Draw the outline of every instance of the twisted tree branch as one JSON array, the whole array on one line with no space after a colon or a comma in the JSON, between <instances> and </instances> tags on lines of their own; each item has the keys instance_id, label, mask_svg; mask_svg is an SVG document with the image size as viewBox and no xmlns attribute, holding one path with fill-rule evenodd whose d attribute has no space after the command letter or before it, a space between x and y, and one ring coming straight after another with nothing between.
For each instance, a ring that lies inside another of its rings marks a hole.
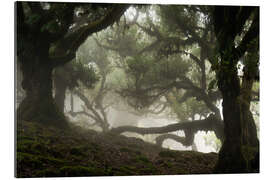
<instances>
[{"instance_id":1,"label":"twisted tree branch","mask_svg":"<svg viewBox=\"0 0 270 180\"><path fill-rule=\"evenodd\" d=\"M75 57L70 55L74 55L76 51L79 47L90 35L103 29L104 29L120 19L120 18L129 6L128 4L123 4L121 5L117 5L110 11L101 19L94 22L90 23L87 25L82 27L76 31L72 33L69 33L64 37L60 40L58 42L56 45L55 52L56 56L50 58L52 61L57 60L57 63L52 62L54 66L61 65L59 64L64 64L70 61ZM63 60L59 59L60 56Z\"/></svg>"}]
</instances>

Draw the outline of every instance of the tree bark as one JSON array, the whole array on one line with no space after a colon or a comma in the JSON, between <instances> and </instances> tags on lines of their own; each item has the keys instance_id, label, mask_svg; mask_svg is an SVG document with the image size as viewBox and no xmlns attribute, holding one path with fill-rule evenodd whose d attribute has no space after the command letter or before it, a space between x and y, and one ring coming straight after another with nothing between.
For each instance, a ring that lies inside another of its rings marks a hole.
<instances>
[{"instance_id":1,"label":"tree bark","mask_svg":"<svg viewBox=\"0 0 270 180\"><path fill-rule=\"evenodd\" d=\"M219 159L214 172L221 173L235 173L258 172L259 166L258 162L252 162L257 158L259 149L259 142L257 136L256 126L252 115L250 111L250 105L253 80L246 72L243 78L242 86L240 86L240 81L237 75L237 69L226 66L220 72L218 76L218 85L223 97L223 105L224 128L225 140L221 148L219 155ZM227 59L225 54L223 60L228 61Z\"/></svg>"},{"instance_id":2,"label":"tree bark","mask_svg":"<svg viewBox=\"0 0 270 180\"><path fill-rule=\"evenodd\" d=\"M99 125L102 129L103 132L107 132L109 129L109 124L107 120L106 114L103 108L101 111L100 109L96 109L93 105L93 103L90 103L86 96L79 91L77 90L73 90L73 93L77 95L84 103L87 108L87 109L91 111L91 114L85 112L81 113L73 113L73 115L78 114L82 114L86 115L90 117L94 120L95 120L97 125ZM102 111L104 112L99 112Z\"/></svg>"},{"instance_id":3,"label":"tree bark","mask_svg":"<svg viewBox=\"0 0 270 180\"><path fill-rule=\"evenodd\" d=\"M156 144L159 144L157 145L162 146L163 142L167 139L173 139L175 141L180 143L185 146L191 146L193 141L193 139L191 143L190 142L189 140L188 142L186 137L181 137L174 134L164 134L159 136L154 140L156 140Z\"/></svg>"},{"instance_id":4,"label":"tree bark","mask_svg":"<svg viewBox=\"0 0 270 180\"><path fill-rule=\"evenodd\" d=\"M49 58L49 53L50 41L49 37L47 33L42 33L38 30L39 26L31 26L25 22L25 16L23 6L23 2L17 2L15 7L17 12L16 37L17 42L16 53L19 62L20 62L23 79L22 82L22 88L26 91L26 96L20 104L17 110L17 122L28 121L36 122L41 123L45 125L50 125L59 127L63 128L67 128L68 124L63 114L59 110L56 105L52 96L52 73L53 67L51 62Z\"/></svg>"},{"instance_id":5,"label":"tree bark","mask_svg":"<svg viewBox=\"0 0 270 180\"><path fill-rule=\"evenodd\" d=\"M26 91L26 96L18 108L17 113L17 121L31 121L41 123L45 125L50 125L63 128L68 128L68 124L62 112L58 109L52 96L52 73L53 67L49 58L49 48L50 44L48 40L42 36L37 36L37 39L33 38L26 38L26 34L18 39L21 43L19 47L21 51L18 55L18 61L20 61L22 74L23 78L22 83L22 88Z\"/></svg>"},{"instance_id":6,"label":"tree bark","mask_svg":"<svg viewBox=\"0 0 270 180\"><path fill-rule=\"evenodd\" d=\"M254 82L254 78L256 73L257 72L251 71L257 68L250 68L252 69L245 68L245 70L242 83L241 92L241 98L240 96L241 104L241 108L242 116L245 121L243 121L243 135L242 140L244 145L255 147L258 147L259 145L259 141L257 135L257 131L253 116L250 110L250 105L252 98L252 87Z\"/></svg>"},{"instance_id":7,"label":"tree bark","mask_svg":"<svg viewBox=\"0 0 270 180\"><path fill-rule=\"evenodd\" d=\"M188 138L187 142L191 141L192 144L191 138L193 141L192 134L200 130L209 131L211 130L215 132L218 138L223 139L223 125L222 121L217 120L215 116L216 115L210 115L210 116L203 120L199 120L186 122L182 122L168 125L166 126L160 127L144 128L132 126L122 126L115 128L111 129L110 133L111 132L116 134L120 134L126 132L133 132L144 135L147 134L162 134L170 132L172 132L180 130L184 130L186 135L188 135L189 136L185 138Z\"/></svg>"},{"instance_id":8,"label":"tree bark","mask_svg":"<svg viewBox=\"0 0 270 180\"><path fill-rule=\"evenodd\" d=\"M237 99L240 94L240 87L239 80L236 73L235 75L222 77L219 78L219 89L221 90L223 97L223 101L222 105L223 107L224 129L225 139L223 144L219 153L219 159L215 169L217 173L241 173L245 172L246 168L246 163L243 154L241 144L242 146L242 125L240 105Z\"/></svg>"},{"instance_id":9,"label":"tree bark","mask_svg":"<svg viewBox=\"0 0 270 180\"><path fill-rule=\"evenodd\" d=\"M64 113L65 101L65 95L67 87L65 84L59 84L59 83L55 85L55 101L60 111Z\"/></svg>"},{"instance_id":10,"label":"tree bark","mask_svg":"<svg viewBox=\"0 0 270 180\"><path fill-rule=\"evenodd\" d=\"M155 140L157 145L162 146L163 142L167 139L171 139L175 141L180 143L185 146L191 146L192 150L194 151L198 151L197 147L194 141L194 136L195 134L194 133L187 135L185 132L185 135L186 137L182 137L174 134L163 134L157 137L156 138ZM191 138L186 138L188 137L187 136L189 137Z\"/></svg>"},{"instance_id":11,"label":"tree bark","mask_svg":"<svg viewBox=\"0 0 270 180\"><path fill-rule=\"evenodd\" d=\"M251 78L245 75L248 79L243 79L242 88L241 88L236 66L240 58L251 50L247 48L259 37L259 8L255 7L232 7L216 6L213 12L214 28L216 36L217 36L219 52L221 60L219 64L219 68L217 72L218 87L222 94L223 100L223 105L224 128L225 140L219 153L219 159L214 171L217 173L237 173L258 172L258 168L256 168L256 161L254 164L254 159L258 159L258 144L255 125L249 109L250 107L250 98L252 83L251 81L246 81ZM242 34L244 25L248 19L253 13L253 18L251 26L245 34L238 46L236 49L234 41L237 34ZM252 46L252 54L258 50L258 46ZM235 24L235 26L231 26L231 24ZM250 58L246 63L249 63ZM234 14L240 14L237 16Z\"/></svg>"},{"instance_id":12,"label":"tree bark","mask_svg":"<svg viewBox=\"0 0 270 180\"><path fill-rule=\"evenodd\" d=\"M39 55L32 59L25 59L21 60L22 62L22 68L23 78L22 87L26 92L26 96L20 105L17 111L17 120L20 121L24 120L29 121L38 122L43 124L57 126L55 127L67 128L68 124L63 114L56 105L52 96L52 67L48 62L46 58L42 59L39 59Z\"/></svg>"},{"instance_id":13,"label":"tree bark","mask_svg":"<svg viewBox=\"0 0 270 180\"><path fill-rule=\"evenodd\" d=\"M54 76L55 95L54 98L57 105L59 109L63 114L64 112L65 102L65 98L67 87L68 87L66 82L63 80L59 74L58 74Z\"/></svg>"}]
</instances>

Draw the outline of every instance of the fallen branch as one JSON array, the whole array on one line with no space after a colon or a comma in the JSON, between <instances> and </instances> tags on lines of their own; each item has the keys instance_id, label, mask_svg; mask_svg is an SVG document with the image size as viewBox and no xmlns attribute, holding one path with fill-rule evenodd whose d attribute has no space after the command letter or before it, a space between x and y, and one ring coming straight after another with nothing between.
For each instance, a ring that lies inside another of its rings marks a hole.
<instances>
[{"instance_id":1,"label":"fallen branch","mask_svg":"<svg viewBox=\"0 0 270 180\"><path fill-rule=\"evenodd\" d=\"M174 134L165 134L158 136L155 140L157 145L162 146L162 143L167 139L171 139L175 140L175 141L180 143L184 145L187 143L185 143L186 139L185 141L186 138L184 137L178 136Z\"/></svg>"},{"instance_id":2,"label":"fallen branch","mask_svg":"<svg viewBox=\"0 0 270 180\"><path fill-rule=\"evenodd\" d=\"M176 131L181 130L187 131L189 130L193 132L194 133L200 130L203 131L214 131L216 134L218 138L223 139L223 122L219 120L215 117L216 116L212 114L203 120L189 121L172 124L166 126L160 127L145 128L132 126L123 126L111 129L110 133L111 132L115 134L120 134L126 132L130 132L137 133L142 135L149 134L162 134Z\"/></svg>"}]
</instances>

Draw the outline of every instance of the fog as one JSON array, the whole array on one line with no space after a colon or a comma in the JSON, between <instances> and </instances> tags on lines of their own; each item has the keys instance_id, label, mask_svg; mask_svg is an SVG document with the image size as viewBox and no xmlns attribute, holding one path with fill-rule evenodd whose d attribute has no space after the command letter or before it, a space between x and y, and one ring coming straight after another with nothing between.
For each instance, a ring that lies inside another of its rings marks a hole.
<instances>
[{"instance_id":1,"label":"fog","mask_svg":"<svg viewBox=\"0 0 270 180\"><path fill-rule=\"evenodd\" d=\"M172 24L171 20L164 17L168 10L154 5L143 9L131 7L125 12L122 24L115 25L96 34L86 40L77 51L73 66L69 64L54 70L53 96L56 96L56 81L59 77L61 82L66 84L67 90L63 91L64 95L64 112L69 121L84 128L105 131L124 126L130 126L142 128L148 128L163 127L181 122L193 122L209 118L214 112L217 119L222 122L223 117L222 110L222 100L216 86L215 75L207 58L202 60L203 65L198 66L191 60L194 54L199 57L203 56L201 47L196 44L183 47L186 52L181 50L178 55L170 54L174 47L170 47L168 51L161 42L155 41L155 38L161 41L161 36L173 37L172 29L162 30L162 23ZM218 152L221 145L220 139L216 137L215 132L221 133L211 125L204 130L197 129L191 133L195 140L186 146L169 138L162 143L162 147L176 150L193 150L206 153L211 152ZM136 137L151 143L156 143L154 139L163 133L142 134L133 132L121 132L126 136ZM21 86L22 76L19 68L17 68L17 107L25 95ZM204 92L207 86L213 88L203 95L203 100L199 95L193 94L193 90L185 87L184 83L189 83L195 88L200 87ZM208 16L202 13L195 14L196 23L200 28L208 25L206 20ZM167 133L183 138L187 137L183 129L173 131ZM74 65L81 68L77 77L71 77ZM238 77L243 75L243 64L238 62ZM170 82L180 84L171 88ZM188 13L187 7L183 9L183 14ZM258 105L254 105L254 110L258 111ZM82 75L87 71L91 74ZM211 92L217 97L212 98ZM156 91L155 86L161 86ZM146 72L140 71L143 67ZM164 65L159 59L163 59ZM177 42L173 39L172 44ZM70 81L74 84L69 85ZM258 125L258 117L256 122Z\"/></svg>"},{"instance_id":2,"label":"fog","mask_svg":"<svg viewBox=\"0 0 270 180\"><path fill-rule=\"evenodd\" d=\"M170 120L162 118L163 119L145 117L141 116L137 116L131 113L124 111L117 110L111 108L107 111L108 121L109 125L110 123L110 128L113 128L130 125L144 128L159 127L168 126L166 125L177 123L177 120ZM162 145L162 147L167 148L173 150L194 150L200 152L206 153L213 152L219 152L215 148L217 145L215 141L212 141L211 144L207 144L205 139L209 136L215 136L213 131L209 132L202 131L198 131L195 135L194 140L194 144L191 146L185 146L180 143L170 139L165 140ZM85 128L93 129L94 130L101 131L100 127L94 127L90 125L95 121L87 117L81 116L74 118L72 116L68 115L70 122L77 124ZM135 133L131 133L127 132L122 134L128 137L134 137L139 138L147 142L155 143L155 138L159 134L141 135ZM82 111L84 103L80 98L75 95L73 97L73 111L75 112ZM71 102L70 96L71 97L69 92L67 92L65 102L65 112L67 113L71 111L70 100ZM176 131L171 133L179 136L184 137L185 135L184 131ZM222 109L221 103L219 105Z\"/></svg>"},{"instance_id":3,"label":"fog","mask_svg":"<svg viewBox=\"0 0 270 180\"><path fill-rule=\"evenodd\" d=\"M178 5L137 4L25 2L16 2L16 69L16 84L17 150L16 154L18 177L71 176L120 175L194 174L216 173L259 172L259 103L260 97L259 42L259 7L228 6Z\"/></svg>"}]
</instances>

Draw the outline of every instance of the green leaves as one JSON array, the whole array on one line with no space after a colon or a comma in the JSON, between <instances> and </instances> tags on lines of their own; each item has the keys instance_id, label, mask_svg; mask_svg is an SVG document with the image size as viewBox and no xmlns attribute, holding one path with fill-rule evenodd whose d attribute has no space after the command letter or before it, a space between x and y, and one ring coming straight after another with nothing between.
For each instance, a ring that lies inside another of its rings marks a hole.
<instances>
[{"instance_id":1,"label":"green leaves","mask_svg":"<svg viewBox=\"0 0 270 180\"><path fill-rule=\"evenodd\" d=\"M59 30L59 26L57 22L54 20L51 21L45 24L41 27L41 32L48 31L51 33L55 33Z\"/></svg>"},{"instance_id":2,"label":"green leaves","mask_svg":"<svg viewBox=\"0 0 270 180\"><path fill-rule=\"evenodd\" d=\"M27 24L32 25L36 24L41 18L42 17L38 14L31 14L28 18L26 22Z\"/></svg>"},{"instance_id":3,"label":"green leaves","mask_svg":"<svg viewBox=\"0 0 270 180\"><path fill-rule=\"evenodd\" d=\"M151 60L149 60L145 57L138 56L136 57L127 59L127 62L130 72L137 74L136 73L142 74L140 73L145 73L150 69L152 62L151 64Z\"/></svg>"},{"instance_id":4,"label":"green leaves","mask_svg":"<svg viewBox=\"0 0 270 180\"><path fill-rule=\"evenodd\" d=\"M209 83L208 87L208 91L209 91L213 89L217 86L217 81L218 80L214 79Z\"/></svg>"},{"instance_id":5,"label":"green leaves","mask_svg":"<svg viewBox=\"0 0 270 180\"><path fill-rule=\"evenodd\" d=\"M67 83L68 87L72 89L73 88L79 86L79 81L85 86L89 88L92 88L99 79L94 68L94 67L86 65L83 64L77 61L72 61L71 63L67 64L63 67L59 67L55 72L55 76L59 78L66 83Z\"/></svg>"},{"instance_id":6,"label":"green leaves","mask_svg":"<svg viewBox=\"0 0 270 180\"><path fill-rule=\"evenodd\" d=\"M86 87L93 88L94 84L99 80L99 77L97 75L93 66L89 66L82 64L79 62L72 62L73 74L75 76L71 77L76 79L73 80L77 81L81 81Z\"/></svg>"}]
</instances>

